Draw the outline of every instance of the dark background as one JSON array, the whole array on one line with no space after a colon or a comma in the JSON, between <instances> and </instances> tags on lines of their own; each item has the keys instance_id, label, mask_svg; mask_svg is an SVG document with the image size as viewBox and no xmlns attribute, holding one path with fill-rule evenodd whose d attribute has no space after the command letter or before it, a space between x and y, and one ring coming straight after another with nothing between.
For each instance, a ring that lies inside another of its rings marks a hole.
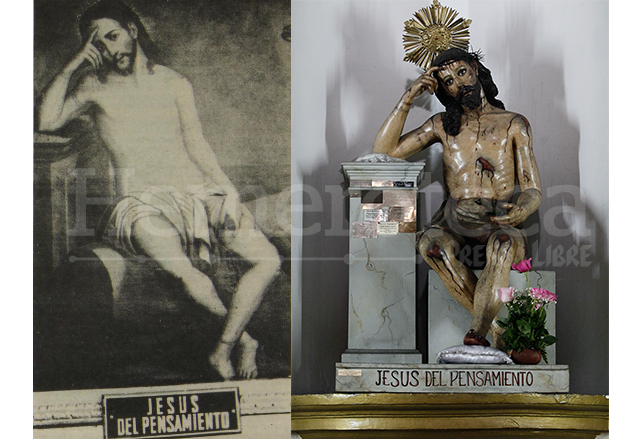
<instances>
[{"instance_id":1,"label":"dark background","mask_svg":"<svg viewBox=\"0 0 638 439\"><path fill-rule=\"evenodd\" d=\"M127 2L140 16L149 33L162 51L169 67L186 76L193 85L205 136L217 154L220 164L239 188L258 184L270 194L278 192L290 186L290 42L281 37L285 26L290 24L290 2L279 0L264 2L256 0L169 0L149 1L131 0ZM80 14L93 1L81 0L36 0L34 28L34 92L37 97L42 90L79 49L81 44L77 23Z\"/></svg>"},{"instance_id":2,"label":"dark background","mask_svg":"<svg viewBox=\"0 0 638 439\"><path fill-rule=\"evenodd\" d=\"M91 249L96 243L95 233L65 237L69 253L57 261L51 244L59 230L52 229L52 219L59 215L51 199L63 185L70 189L66 206L73 210L75 181L67 169L52 170L42 145L35 146L34 186L34 391L118 387L213 381L219 379L205 364L223 322L213 320L208 313L185 295L179 282L159 270L153 261L141 261L126 281L131 294L127 317L115 321L109 274ZM204 132L222 167L248 203L256 198L286 193L290 184L290 5L288 1L218 1L190 0L132 1L127 2L137 13L164 56L166 65L187 77L193 85ZM55 1L34 1L34 96L36 100L45 87L78 50L81 43L76 21L91 2L85 0ZM286 262L247 329L261 343L257 361L261 378L290 376L290 269ZM87 118L69 124L57 134L74 139L74 147L64 157L72 166L93 171L87 182L87 197L112 200L108 160ZM222 248L217 264L198 267L211 276L223 300L228 303L238 279L247 266ZM94 203L86 207L86 225L93 231L106 206ZM268 235L286 261L290 252L290 235Z\"/></svg>"}]
</instances>

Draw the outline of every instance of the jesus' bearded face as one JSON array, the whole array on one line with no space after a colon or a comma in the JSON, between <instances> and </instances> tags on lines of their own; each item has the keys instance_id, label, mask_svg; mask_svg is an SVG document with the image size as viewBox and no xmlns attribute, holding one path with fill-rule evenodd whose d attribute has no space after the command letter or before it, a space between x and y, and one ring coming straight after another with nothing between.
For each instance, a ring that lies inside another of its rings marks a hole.
<instances>
[{"instance_id":1,"label":"jesus' bearded face","mask_svg":"<svg viewBox=\"0 0 638 439\"><path fill-rule=\"evenodd\" d=\"M481 104L481 85L473 67L465 61L455 61L448 64L444 65L438 73L438 77L446 92L451 96L461 105L470 109L475 109Z\"/></svg>"},{"instance_id":2,"label":"jesus' bearded face","mask_svg":"<svg viewBox=\"0 0 638 439\"><path fill-rule=\"evenodd\" d=\"M127 29L121 26L117 21L107 18L102 18L93 21L91 25L91 31L98 29L93 40L93 44L100 52L104 66L122 75L127 75L132 73L135 59L137 54L137 46L136 42L137 30L134 26Z\"/></svg>"}]
</instances>

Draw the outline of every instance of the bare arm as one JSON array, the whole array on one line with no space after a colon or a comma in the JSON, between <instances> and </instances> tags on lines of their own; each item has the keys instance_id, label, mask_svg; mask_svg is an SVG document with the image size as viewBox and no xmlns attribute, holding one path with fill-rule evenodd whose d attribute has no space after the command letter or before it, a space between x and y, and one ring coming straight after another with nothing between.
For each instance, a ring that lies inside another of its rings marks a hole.
<instances>
[{"instance_id":1,"label":"bare arm","mask_svg":"<svg viewBox=\"0 0 638 439\"><path fill-rule=\"evenodd\" d=\"M429 146L438 140L433 128L432 118L420 128L406 134L402 135L406 119L414 99L426 90L433 95L438 87L438 81L431 74L440 68L434 67L429 69L424 73L410 86L381 127L374 141L373 153L384 153L397 158L406 158Z\"/></svg>"},{"instance_id":2,"label":"bare arm","mask_svg":"<svg viewBox=\"0 0 638 439\"><path fill-rule=\"evenodd\" d=\"M217 158L204 136L195 101L193 88L189 81L184 78L180 78L176 100L179 111L182 133L187 151L195 163L212 181L218 185L230 195L238 196L236 188L219 165Z\"/></svg>"},{"instance_id":3,"label":"bare arm","mask_svg":"<svg viewBox=\"0 0 638 439\"><path fill-rule=\"evenodd\" d=\"M100 54L96 47L92 44L92 40L97 30L97 28L91 35L83 47L78 53L62 70L47 87L42 97L38 110L38 130L43 131L54 131L60 129L68 122L82 113L86 108L88 104L87 96L79 93L73 96L68 95L69 84L72 76L85 62L90 63L96 70L102 65L102 59Z\"/></svg>"},{"instance_id":4,"label":"bare arm","mask_svg":"<svg viewBox=\"0 0 638 439\"><path fill-rule=\"evenodd\" d=\"M541 203L542 199L542 190L540 182L540 178L532 147L532 133L530 124L524 116L516 115L512 121L513 137L513 146L517 179L522 192L515 204L507 203L502 204L510 209L507 215L492 218L493 221L500 224L507 224L514 226L521 223L537 210Z\"/></svg>"}]
</instances>

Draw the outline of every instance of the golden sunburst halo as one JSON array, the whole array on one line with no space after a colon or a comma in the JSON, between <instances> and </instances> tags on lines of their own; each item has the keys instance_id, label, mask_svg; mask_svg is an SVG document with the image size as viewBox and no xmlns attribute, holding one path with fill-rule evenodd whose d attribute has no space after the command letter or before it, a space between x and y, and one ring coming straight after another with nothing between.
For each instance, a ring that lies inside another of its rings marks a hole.
<instances>
[{"instance_id":1,"label":"golden sunburst halo","mask_svg":"<svg viewBox=\"0 0 638 439\"><path fill-rule=\"evenodd\" d=\"M438 0L433 0L432 5L415 12L413 18L405 22L405 32L403 36L403 43L406 54L404 61L415 63L423 69L427 69L438 54L452 47L467 50L469 45L469 29L471 19L457 18L458 12L452 8L441 6Z\"/></svg>"}]
</instances>

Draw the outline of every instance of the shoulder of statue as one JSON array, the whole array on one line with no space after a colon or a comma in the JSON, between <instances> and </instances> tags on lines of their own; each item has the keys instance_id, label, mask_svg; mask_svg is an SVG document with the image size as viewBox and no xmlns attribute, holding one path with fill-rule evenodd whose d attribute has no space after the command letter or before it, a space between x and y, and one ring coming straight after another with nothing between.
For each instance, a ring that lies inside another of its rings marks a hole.
<instances>
[{"instance_id":1,"label":"shoulder of statue","mask_svg":"<svg viewBox=\"0 0 638 439\"><path fill-rule=\"evenodd\" d=\"M500 120L504 123L506 123L512 128L529 128L530 124L527 118L523 115L512 111L501 109L493 106L487 116L495 120Z\"/></svg>"},{"instance_id":2,"label":"shoulder of statue","mask_svg":"<svg viewBox=\"0 0 638 439\"><path fill-rule=\"evenodd\" d=\"M512 112L508 112L512 122L512 125L516 126L522 129L530 129L530 124L528 120L524 115L517 113Z\"/></svg>"}]
</instances>

